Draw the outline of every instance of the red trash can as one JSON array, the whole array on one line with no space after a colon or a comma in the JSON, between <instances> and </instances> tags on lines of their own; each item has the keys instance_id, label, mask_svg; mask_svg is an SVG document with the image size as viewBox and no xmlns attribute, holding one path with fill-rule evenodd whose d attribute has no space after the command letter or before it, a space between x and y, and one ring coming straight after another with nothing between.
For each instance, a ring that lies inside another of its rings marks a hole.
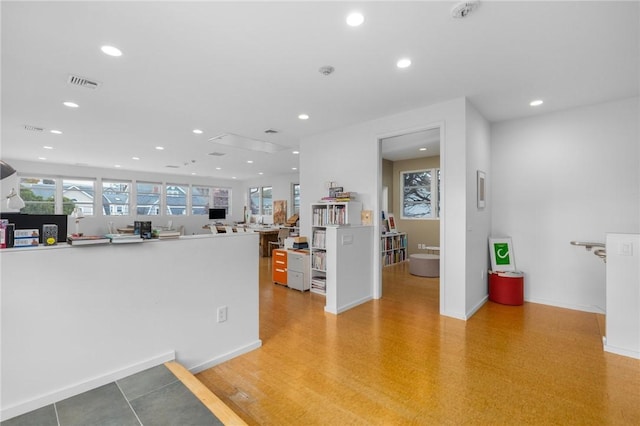
<instances>
[{"instance_id":1,"label":"red trash can","mask_svg":"<svg viewBox=\"0 0 640 426\"><path fill-rule=\"evenodd\" d=\"M489 300L498 303L508 305L522 305L524 301L524 290L523 286L524 276L523 272L499 272L489 271Z\"/></svg>"}]
</instances>

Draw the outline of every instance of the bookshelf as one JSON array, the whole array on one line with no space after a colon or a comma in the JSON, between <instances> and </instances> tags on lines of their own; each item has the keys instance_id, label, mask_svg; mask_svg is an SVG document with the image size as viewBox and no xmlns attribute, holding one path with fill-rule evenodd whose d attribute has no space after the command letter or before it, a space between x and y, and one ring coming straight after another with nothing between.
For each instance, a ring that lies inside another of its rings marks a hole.
<instances>
[{"instance_id":1,"label":"bookshelf","mask_svg":"<svg viewBox=\"0 0 640 426\"><path fill-rule=\"evenodd\" d=\"M362 202L351 201L349 202L340 202L316 203L311 205L312 217L312 238L310 251L311 261L311 291L315 293L326 294L327 276L327 264L331 257L336 257L336 248L327 243L327 228L334 228L343 225L361 225L361 218Z\"/></svg>"},{"instance_id":2,"label":"bookshelf","mask_svg":"<svg viewBox=\"0 0 640 426\"><path fill-rule=\"evenodd\" d=\"M408 237L407 233L401 232L396 233L386 233L381 236L381 253L383 266L388 266L408 260L407 250L408 246Z\"/></svg>"}]
</instances>

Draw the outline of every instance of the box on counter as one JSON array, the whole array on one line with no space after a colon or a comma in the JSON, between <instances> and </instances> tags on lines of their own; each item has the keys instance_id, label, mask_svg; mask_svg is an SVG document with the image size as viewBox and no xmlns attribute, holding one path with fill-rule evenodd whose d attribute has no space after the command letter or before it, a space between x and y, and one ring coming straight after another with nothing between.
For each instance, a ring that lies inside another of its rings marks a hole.
<instances>
[{"instance_id":1,"label":"box on counter","mask_svg":"<svg viewBox=\"0 0 640 426\"><path fill-rule=\"evenodd\" d=\"M31 237L27 238L15 238L14 241L14 247L35 247L39 245L39 241L38 237Z\"/></svg>"},{"instance_id":2,"label":"box on counter","mask_svg":"<svg viewBox=\"0 0 640 426\"><path fill-rule=\"evenodd\" d=\"M296 236L298 237L293 237L294 239L294 243L307 243L308 241L306 236Z\"/></svg>"},{"instance_id":3,"label":"box on counter","mask_svg":"<svg viewBox=\"0 0 640 426\"><path fill-rule=\"evenodd\" d=\"M37 229L16 229L14 232L14 237L15 239L22 238L32 238L39 239L39 230Z\"/></svg>"}]
</instances>

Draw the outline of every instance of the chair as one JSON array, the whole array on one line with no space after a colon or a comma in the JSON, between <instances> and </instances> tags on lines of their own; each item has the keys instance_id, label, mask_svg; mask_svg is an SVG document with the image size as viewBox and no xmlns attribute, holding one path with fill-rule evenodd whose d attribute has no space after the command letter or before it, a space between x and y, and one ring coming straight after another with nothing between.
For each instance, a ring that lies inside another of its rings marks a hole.
<instances>
[{"instance_id":1,"label":"chair","mask_svg":"<svg viewBox=\"0 0 640 426\"><path fill-rule=\"evenodd\" d=\"M287 237L289 237L289 234L290 230L286 228L280 228L278 232L277 241L269 241L269 253L271 253L273 249L277 248L281 248L284 247L284 242Z\"/></svg>"}]
</instances>

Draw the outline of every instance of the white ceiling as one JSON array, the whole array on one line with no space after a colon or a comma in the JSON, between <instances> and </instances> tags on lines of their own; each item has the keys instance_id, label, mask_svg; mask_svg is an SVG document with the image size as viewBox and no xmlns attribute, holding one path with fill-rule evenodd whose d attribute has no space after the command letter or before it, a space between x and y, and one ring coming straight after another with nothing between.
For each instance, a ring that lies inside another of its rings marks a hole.
<instances>
[{"instance_id":1,"label":"white ceiling","mask_svg":"<svg viewBox=\"0 0 640 426\"><path fill-rule=\"evenodd\" d=\"M110 2L2 2L2 158L95 166L181 174L244 179L290 172L299 162L293 153L302 137L465 95L489 121L499 121L632 96L639 94L639 2L518 2L484 1L467 19L453 19L449 13L456 2ZM258 152L215 144L207 140L224 132L265 141L282 147L278 153ZM103 83L96 91L72 86L66 82L71 73ZM344 17L354 9L364 13L365 23L357 28L347 27ZM124 51L120 58L106 57L99 48L108 43ZM396 69L395 62L406 55L414 62L409 69ZM336 68L331 76L322 76L317 70L327 64ZM42 133L24 131L24 124L45 128ZM527 104L538 97L546 102L535 110ZM73 111L61 105L67 99L81 105ZM299 113L309 113L310 120L298 120ZM201 136L191 133L196 127L205 131ZM276 134L264 134L269 127L280 131ZM50 134L50 129L61 129L62 135ZM207 155L214 151L226 154L222 157Z\"/></svg>"}]
</instances>

